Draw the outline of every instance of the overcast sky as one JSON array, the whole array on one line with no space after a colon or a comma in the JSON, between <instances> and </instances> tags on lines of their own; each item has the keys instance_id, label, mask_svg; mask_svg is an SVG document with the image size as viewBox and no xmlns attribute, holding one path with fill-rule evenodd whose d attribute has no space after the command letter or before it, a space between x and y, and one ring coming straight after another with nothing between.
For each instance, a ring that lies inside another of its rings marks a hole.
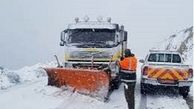
<instances>
[{"instance_id":1,"label":"overcast sky","mask_svg":"<svg viewBox=\"0 0 194 109\"><path fill-rule=\"evenodd\" d=\"M43 63L48 62L54 59L53 56L55 54L62 56L63 48L59 46L59 42L60 32L65 29L68 23L74 22L74 18L77 17L83 18L85 15L89 16L91 20L96 20L96 17L100 16L105 17L112 17L112 22L122 24L124 25L129 34L129 41L128 45L132 50L138 57L143 57L147 52L151 48L157 43L161 41L171 35L185 28L192 26L193 22L192 7L192 0L0 0L0 65L6 67L6 68L17 69L27 65L32 65L38 63Z\"/></svg>"}]
</instances>

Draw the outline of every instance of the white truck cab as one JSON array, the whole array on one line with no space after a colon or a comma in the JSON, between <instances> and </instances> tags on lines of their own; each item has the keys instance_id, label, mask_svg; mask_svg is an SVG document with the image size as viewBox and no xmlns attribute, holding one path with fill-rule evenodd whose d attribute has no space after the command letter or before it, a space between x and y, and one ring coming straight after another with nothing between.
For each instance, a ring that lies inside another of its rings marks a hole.
<instances>
[{"instance_id":1,"label":"white truck cab","mask_svg":"<svg viewBox=\"0 0 194 109\"><path fill-rule=\"evenodd\" d=\"M123 50L126 49L127 45L127 32L125 31L123 26L119 26L118 24L111 23L110 20L106 21L89 21L87 18L86 21L80 21L76 18L76 22L72 24L69 24L66 30L62 31L61 36L61 41L60 45L65 47L64 48L64 66L71 67L91 67L91 63L93 63L92 67L96 67L104 65L109 65L110 61L111 61L112 72L116 72L118 73L116 70L116 64L115 62L120 59L121 56L123 56Z\"/></svg>"},{"instance_id":2,"label":"white truck cab","mask_svg":"<svg viewBox=\"0 0 194 109\"><path fill-rule=\"evenodd\" d=\"M116 63L123 55L125 50L127 46L127 31L124 30L124 26L117 24L113 23L112 24L110 18L106 21L99 20L97 21L90 21L86 17L85 21L81 21L80 22L78 18L76 18L74 23L68 25L67 29L63 30L61 34L61 41L60 45L64 47L64 56L63 67L82 68L93 68L100 69L103 67L109 67L111 71L111 75L112 79L118 78L117 74L119 73L119 68L117 64Z\"/></svg>"}]
</instances>

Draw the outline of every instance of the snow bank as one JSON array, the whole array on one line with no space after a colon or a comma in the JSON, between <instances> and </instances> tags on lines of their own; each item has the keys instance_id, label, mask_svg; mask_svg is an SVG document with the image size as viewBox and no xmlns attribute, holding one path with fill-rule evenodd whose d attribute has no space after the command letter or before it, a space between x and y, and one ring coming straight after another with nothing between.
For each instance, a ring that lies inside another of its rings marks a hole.
<instances>
[{"instance_id":1,"label":"snow bank","mask_svg":"<svg viewBox=\"0 0 194 109\"><path fill-rule=\"evenodd\" d=\"M32 82L37 80L42 77L45 77L46 75L46 73L44 69L42 68L49 67L54 67L56 66L56 62L51 62L48 64L40 64L40 63L33 66L26 66L18 70L12 70L6 69L2 67L0 67L0 90L2 89L6 89L20 83L27 82Z\"/></svg>"},{"instance_id":2,"label":"snow bank","mask_svg":"<svg viewBox=\"0 0 194 109\"><path fill-rule=\"evenodd\" d=\"M13 72L8 70L9 69L5 69L1 67L0 72L0 89L7 89L7 88L12 86L20 82L20 78L18 74L17 76L17 74Z\"/></svg>"},{"instance_id":3,"label":"snow bank","mask_svg":"<svg viewBox=\"0 0 194 109\"><path fill-rule=\"evenodd\" d=\"M46 76L46 73L43 68L45 68L43 67L47 65L41 64L36 64L36 65L29 67L28 66L24 67L23 68L16 71L14 72L19 75L20 79L21 82L32 81L34 81L41 77Z\"/></svg>"}]
</instances>

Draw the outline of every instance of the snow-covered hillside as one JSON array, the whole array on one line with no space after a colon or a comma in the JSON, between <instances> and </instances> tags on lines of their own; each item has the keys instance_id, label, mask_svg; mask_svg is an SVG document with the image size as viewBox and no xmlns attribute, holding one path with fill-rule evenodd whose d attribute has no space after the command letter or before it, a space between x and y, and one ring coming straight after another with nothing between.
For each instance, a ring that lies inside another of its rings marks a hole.
<instances>
[{"instance_id":1,"label":"snow-covered hillside","mask_svg":"<svg viewBox=\"0 0 194 109\"><path fill-rule=\"evenodd\" d=\"M175 34L170 36L170 37L158 44L158 45L155 49L165 50L169 50L176 51L180 52L184 59L187 64L192 65L193 55L193 27L192 27L182 30L179 32Z\"/></svg>"}]
</instances>

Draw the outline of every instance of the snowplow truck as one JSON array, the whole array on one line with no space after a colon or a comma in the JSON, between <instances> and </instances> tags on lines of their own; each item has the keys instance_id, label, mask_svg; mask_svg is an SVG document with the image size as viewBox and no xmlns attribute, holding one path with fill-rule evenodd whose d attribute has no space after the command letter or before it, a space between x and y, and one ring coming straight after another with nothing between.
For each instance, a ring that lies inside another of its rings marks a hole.
<instances>
[{"instance_id":1,"label":"snowplow truck","mask_svg":"<svg viewBox=\"0 0 194 109\"><path fill-rule=\"evenodd\" d=\"M78 21L78 18L75 23L68 25L67 29L61 32L61 39L60 46L64 47L64 58L62 64L55 68L45 68L48 75L48 85L51 85L59 87L65 86L77 92L88 95L104 99L104 100L108 99L109 94L111 89L117 89L120 84L120 80L118 75L119 71L119 66L115 63L123 56L124 50L127 46L127 33L124 29L124 26L120 26L117 24L111 23L110 19L106 21Z\"/></svg>"},{"instance_id":2,"label":"snowplow truck","mask_svg":"<svg viewBox=\"0 0 194 109\"><path fill-rule=\"evenodd\" d=\"M173 87L178 88L180 94L184 96L182 97L186 97L188 94L191 86L193 82L193 70L191 66L187 65L185 65L180 53L176 52L177 51L158 50L150 50L149 54L147 55L145 60L141 60L139 61L143 63L141 71L142 71L141 80L141 93L145 94L146 93L152 91L154 91L154 87Z\"/></svg>"}]
</instances>

